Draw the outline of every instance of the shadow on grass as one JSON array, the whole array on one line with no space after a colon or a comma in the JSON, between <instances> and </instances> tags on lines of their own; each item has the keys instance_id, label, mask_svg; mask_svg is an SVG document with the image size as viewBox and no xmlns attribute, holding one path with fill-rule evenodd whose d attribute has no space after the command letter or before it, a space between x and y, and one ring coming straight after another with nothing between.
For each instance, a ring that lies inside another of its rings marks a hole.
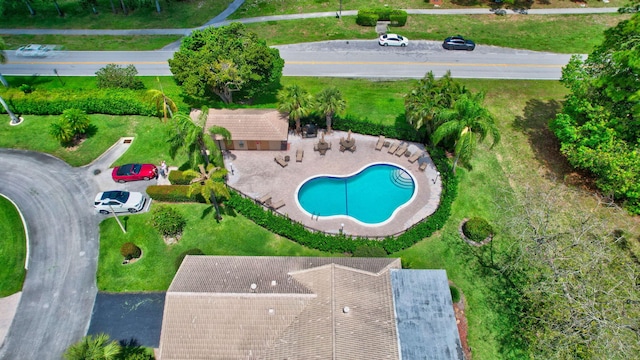
<instances>
[{"instance_id":1,"label":"shadow on grass","mask_svg":"<svg viewBox=\"0 0 640 360\"><path fill-rule=\"evenodd\" d=\"M536 160L548 170L548 176L566 180L576 176L575 171L560 151L560 144L557 138L549 128L549 122L560 112L562 107L561 103L555 100L547 101L543 101L536 99L528 101L524 109L524 115L516 117L513 124L515 129L519 130L528 137L528 141L534 153Z\"/></svg>"}]
</instances>

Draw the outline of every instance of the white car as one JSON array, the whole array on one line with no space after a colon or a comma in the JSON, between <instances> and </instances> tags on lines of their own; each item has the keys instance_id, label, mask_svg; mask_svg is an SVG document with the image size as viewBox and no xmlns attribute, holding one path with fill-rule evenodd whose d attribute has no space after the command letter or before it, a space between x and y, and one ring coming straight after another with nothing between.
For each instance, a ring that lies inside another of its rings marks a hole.
<instances>
[{"instance_id":1,"label":"white car","mask_svg":"<svg viewBox=\"0 0 640 360\"><path fill-rule=\"evenodd\" d=\"M50 49L46 45L32 44L20 47L16 51L16 55L20 56L31 57L41 57L46 56Z\"/></svg>"},{"instance_id":2,"label":"white car","mask_svg":"<svg viewBox=\"0 0 640 360\"><path fill-rule=\"evenodd\" d=\"M403 46L401 47L407 46L409 41L407 38L397 34L384 34L379 37L379 45L384 46Z\"/></svg>"},{"instance_id":3,"label":"white car","mask_svg":"<svg viewBox=\"0 0 640 360\"><path fill-rule=\"evenodd\" d=\"M100 192L95 196L94 205L95 211L104 214L108 214L112 212L126 212L135 213L142 210L144 207L146 202L146 198L142 193L114 190L112 191Z\"/></svg>"}]
</instances>

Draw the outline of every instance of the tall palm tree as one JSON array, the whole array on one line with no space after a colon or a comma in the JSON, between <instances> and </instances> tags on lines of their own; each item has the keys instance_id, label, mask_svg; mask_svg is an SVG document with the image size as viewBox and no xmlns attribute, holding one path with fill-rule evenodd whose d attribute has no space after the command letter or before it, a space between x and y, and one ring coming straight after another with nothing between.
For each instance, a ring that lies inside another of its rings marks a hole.
<instances>
[{"instance_id":1,"label":"tall palm tree","mask_svg":"<svg viewBox=\"0 0 640 360\"><path fill-rule=\"evenodd\" d=\"M7 62L7 57L5 52L6 48L6 44L2 38L0 38L0 64L3 64ZM0 81L5 87L9 87L8 83L1 73L0 74Z\"/></svg>"},{"instance_id":2,"label":"tall palm tree","mask_svg":"<svg viewBox=\"0 0 640 360\"><path fill-rule=\"evenodd\" d=\"M202 195L207 204L213 204L216 212L216 219L217 221L221 220L221 216L218 202L216 196L223 197L227 199L230 199L230 194L223 181L224 177L228 171L224 168L210 166L210 170L206 171L204 165L200 164L198 165L199 171L191 170L184 171L185 176L194 178L191 182L188 192L189 196L196 193Z\"/></svg>"},{"instance_id":3,"label":"tall palm tree","mask_svg":"<svg viewBox=\"0 0 640 360\"><path fill-rule=\"evenodd\" d=\"M158 112L162 112L163 116L164 122L166 122L168 117L173 118L174 112L177 112L177 107L174 101L165 95L161 86L161 90L151 89L146 92L150 96L151 100L155 105Z\"/></svg>"},{"instance_id":4,"label":"tall palm tree","mask_svg":"<svg viewBox=\"0 0 640 360\"><path fill-rule=\"evenodd\" d=\"M346 103L342 96L341 92L335 87L329 87L322 90L316 97L316 102L318 109L321 113L325 115L327 131L329 134L332 130L332 124L333 116L338 113L343 111L346 107Z\"/></svg>"},{"instance_id":5,"label":"tall palm tree","mask_svg":"<svg viewBox=\"0 0 640 360\"><path fill-rule=\"evenodd\" d=\"M445 138L454 141L454 146L455 158L452 169L454 173L458 162L468 163L478 143L483 141L489 134L493 139L493 143L491 147L495 146L500 140L500 135L495 123L494 119L487 109L482 106L482 102L485 94L479 93L474 95L464 95L455 102L452 109L446 109L439 112L436 116L442 123L434 132L432 139L436 145Z\"/></svg>"},{"instance_id":6,"label":"tall palm tree","mask_svg":"<svg viewBox=\"0 0 640 360\"><path fill-rule=\"evenodd\" d=\"M108 335L103 333L95 336L90 335L85 337L79 342L68 348L64 355L65 360L83 360L87 359L98 360L115 360L120 353L121 347L116 341L111 341Z\"/></svg>"},{"instance_id":7,"label":"tall palm tree","mask_svg":"<svg viewBox=\"0 0 640 360\"><path fill-rule=\"evenodd\" d=\"M185 152L189 158L189 162L192 168L195 168L197 163L204 163L206 169L212 160L221 159L221 152L211 135L207 134L205 130L206 121L208 114L208 108L203 106L201 113L194 122L189 115L179 114L174 116L171 126L171 130L168 141L170 145L169 153L173 159L180 149ZM222 127L213 127L212 130L227 140L231 138L230 132Z\"/></svg>"},{"instance_id":8,"label":"tall palm tree","mask_svg":"<svg viewBox=\"0 0 640 360\"><path fill-rule=\"evenodd\" d=\"M295 84L294 85L290 85L279 91L277 95L278 105L278 110L289 113L289 119L295 120L296 133L300 134L301 130L300 118L307 116L312 112L314 98L308 91Z\"/></svg>"}]
</instances>

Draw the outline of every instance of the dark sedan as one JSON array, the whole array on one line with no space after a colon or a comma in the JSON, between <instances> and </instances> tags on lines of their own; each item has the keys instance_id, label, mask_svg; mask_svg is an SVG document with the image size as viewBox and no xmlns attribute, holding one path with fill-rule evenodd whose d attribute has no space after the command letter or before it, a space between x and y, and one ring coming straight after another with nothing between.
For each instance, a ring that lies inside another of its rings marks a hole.
<instances>
[{"instance_id":1,"label":"dark sedan","mask_svg":"<svg viewBox=\"0 0 640 360\"><path fill-rule=\"evenodd\" d=\"M472 40L466 39L459 35L455 36L452 36L445 39L442 45L444 49L451 50L465 50L470 51L474 50L476 45Z\"/></svg>"},{"instance_id":2,"label":"dark sedan","mask_svg":"<svg viewBox=\"0 0 640 360\"><path fill-rule=\"evenodd\" d=\"M149 180L157 177L158 173L157 167L152 164L127 164L117 167L115 167L112 172L112 177L114 181L122 183L130 181L143 180Z\"/></svg>"}]
</instances>

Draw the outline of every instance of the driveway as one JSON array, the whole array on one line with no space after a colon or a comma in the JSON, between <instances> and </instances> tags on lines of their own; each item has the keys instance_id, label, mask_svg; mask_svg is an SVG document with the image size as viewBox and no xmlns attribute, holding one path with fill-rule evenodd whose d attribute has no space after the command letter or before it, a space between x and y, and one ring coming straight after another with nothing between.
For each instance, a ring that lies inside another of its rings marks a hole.
<instances>
[{"instance_id":1,"label":"driveway","mask_svg":"<svg viewBox=\"0 0 640 360\"><path fill-rule=\"evenodd\" d=\"M82 168L73 168L61 160L49 155L35 152L0 148L0 192L15 202L25 218L29 239L30 252L28 261L29 267L15 315L0 351L0 359L60 359L67 347L81 339L88 331L97 290L95 277L97 266L99 243L98 223L106 217L92 211L92 200L97 192L112 189L140 191L157 181L116 184L110 178L109 166L129 148L130 143L121 139L102 156L93 163Z\"/></svg>"}]
</instances>

